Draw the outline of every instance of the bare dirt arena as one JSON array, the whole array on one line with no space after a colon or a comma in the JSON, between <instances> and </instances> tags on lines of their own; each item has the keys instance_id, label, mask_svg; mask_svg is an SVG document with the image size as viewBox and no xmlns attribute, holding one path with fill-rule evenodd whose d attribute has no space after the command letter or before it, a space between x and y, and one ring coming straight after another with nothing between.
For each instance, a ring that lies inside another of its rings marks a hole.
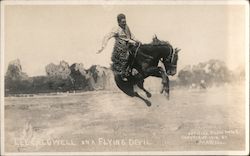
<instances>
[{"instance_id":1,"label":"bare dirt arena","mask_svg":"<svg viewBox=\"0 0 250 156\"><path fill-rule=\"evenodd\" d=\"M148 107L140 100L135 98L131 98L121 92L101 91L97 91L73 94L54 95L48 96L18 97L5 97L5 148L6 152L69 152L83 152L94 151L98 152L107 151L171 151L218 150L244 150L245 142L245 93L244 84L234 84L221 87L208 88L207 90L193 89L172 89L169 101L162 95L158 92L154 92L151 99L152 106Z\"/></svg>"}]
</instances>

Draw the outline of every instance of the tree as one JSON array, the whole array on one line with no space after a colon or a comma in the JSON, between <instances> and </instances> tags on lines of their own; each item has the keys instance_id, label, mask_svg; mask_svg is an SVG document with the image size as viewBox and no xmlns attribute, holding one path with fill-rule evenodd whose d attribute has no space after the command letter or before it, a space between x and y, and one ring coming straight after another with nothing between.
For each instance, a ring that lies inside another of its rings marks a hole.
<instances>
[{"instance_id":1,"label":"tree","mask_svg":"<svg viewBox=\"0 0 250 156\"><path fill-rule=\"evenodd\" d=\"M180 70L178 74L178 77L180 81L181 85L187 86L188 85L192 83L193 75L190 64L189 66L184 67L184 69Z\"/></svg>"},{"instance_id":2,"label":"tree","mask_svg":"<svg viewBox=\"0 0 250 156\"><path fill-rule=\"evenodd\" d=\"M59 65L56 65L52 63L49 64L45 67L46 73L49 77L55 77L65 79L69 78L70 73L71 71L69 67L69 64L65 61L60 61Z\"/></svg>"},{"instance_id":3,"label":"tree","mask_svg":"<svg viewBox=\"0 0 250 156\"><path fill-rule=\"evenodd\" d=\"M16 80L23 80L28 79L28 75L26 73L22 72L22 69L21 64L19 59L15 59L17 60L10 61L7 69L6 75L5 75L7 79Z\"/></svg>"},{"instance_id":4,"label":"tree","mask_svg":"<svg viewBox=\"0 0 250 156\"><path fill-rule=\"evenodd\" d=\"M73 85L73 89L76 90L86 89L88 86L88 78L89 78L85 69L84 68L83 64L79 63L75 63L70 66L71 73L70 74L70 78Z\"/></svg>"},{"instance_id":5,"label":"tree","mask_svg":"<svg viewBox=\"0 0 250 156\"><path fill-rule=\"evenodd\" d=\"M71 82L70 75L71 71L69 65L66 61L60 61L59 65L57 65L53 63L48 64L45 68L47 76L48 76L48 86L50 90L55 91L68 91L72 89L73 88L73 84Z\"/></svg>"}]
</instances>

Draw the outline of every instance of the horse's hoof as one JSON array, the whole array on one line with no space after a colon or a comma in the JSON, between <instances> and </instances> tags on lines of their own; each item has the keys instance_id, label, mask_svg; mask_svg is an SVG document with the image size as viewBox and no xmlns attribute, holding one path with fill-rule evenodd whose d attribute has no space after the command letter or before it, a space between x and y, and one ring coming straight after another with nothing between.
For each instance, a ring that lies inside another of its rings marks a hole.
<instances>
[{"instance_id":1,"label":"horse's hoof","mask_svg":"<svg viewBox=\"0 0 250 156\"><path fill-rule=\"evenodd\" d=\"M160 94L163 94L164 90L164 88L162 88L160 92Z\"/></svg>"},{"instance_id":2,"label":"horse's hoof","mask_svg":"<svg viewBox=\"0 0 250 156\"><path fill-rule=\"evenodd\" d=\"M151 94L151 93L148 93L146 94L149 99L152 95Z\"/></svg>"},{"instance_id":3,"label":"horse's hoof","mask_svg":"<svg viewBox=\"0 0 250 156\"><path fill-rule=\"evenodd\" d=\"M152 106L151 105L151 102L147 100L145 101L148 107Z\"/></svg>"}]
</instances>

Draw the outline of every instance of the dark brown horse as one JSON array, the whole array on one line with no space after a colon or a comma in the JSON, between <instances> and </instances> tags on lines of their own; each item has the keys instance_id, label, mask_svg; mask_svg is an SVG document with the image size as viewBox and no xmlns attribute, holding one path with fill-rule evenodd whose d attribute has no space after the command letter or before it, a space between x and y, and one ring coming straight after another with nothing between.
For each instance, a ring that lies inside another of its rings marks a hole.
<instances>
[{"instance_id":1,"label":"dark brown horse","mask_svg":"<svg viewBox=\"0 0 250 156\"><path fill-rule=\"evenodd\" d=\"M134 85L136 85L146 93L147 97L151 97L151 93L148 92L144 87L144 79L150 76L158 77L162 78L162 83L163 87L162 88L161 93L166 92L168 99L169 97L169 80L168 75L172 75L176 74L176 69L178 54L179 49L175 49L167 42L161 41L155 36L152 43L135 46L131 46L131 56L129 60L130 65L132 70L136 71L136 73L132 73L127 77L128 81L123 81L120 75L115 75L115 81L118 87L126 94L132 97L137 97L143 100L147 105L147 106L151 106L151 102L138 94L134 89ZM160 60L164 65L165 69L158 66Z\"/></svg>"}]
</instances>

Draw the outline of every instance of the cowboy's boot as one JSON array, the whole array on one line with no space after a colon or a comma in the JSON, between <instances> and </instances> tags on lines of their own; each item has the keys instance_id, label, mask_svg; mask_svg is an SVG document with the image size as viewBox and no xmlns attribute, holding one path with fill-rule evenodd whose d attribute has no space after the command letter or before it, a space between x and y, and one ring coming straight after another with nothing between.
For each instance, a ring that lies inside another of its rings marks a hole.
<instances>
[{"instance_id":1,"label":"cowboy's boot","mask_svg":"<svg viewBox=\"0 0 250 156\"><path fill-rule=\"evenodd\" d=\"M131 72L130 66L128 65L125 71L125 76L129 76Z\"/></svg>"}]
</instances>

